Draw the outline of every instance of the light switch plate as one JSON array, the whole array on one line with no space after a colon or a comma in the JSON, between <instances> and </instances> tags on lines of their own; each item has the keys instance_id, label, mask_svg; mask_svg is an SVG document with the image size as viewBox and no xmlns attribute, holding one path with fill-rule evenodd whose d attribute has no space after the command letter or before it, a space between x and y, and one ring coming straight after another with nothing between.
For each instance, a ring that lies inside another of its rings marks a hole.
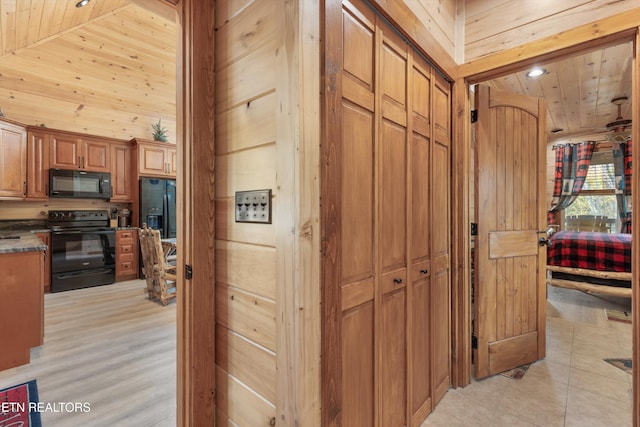
<instances>
[{"instance_id":1,"label":"light switch plate","mask_svg":"<svg viewBox=\"0 0 640 427\"><path fill-rule=\"evenodd\" d=\"M260 223L271 223L271 203L272 189L264 189L266 190L240 191L235 193L235 222Z\"/></svg>"}]
</instances>

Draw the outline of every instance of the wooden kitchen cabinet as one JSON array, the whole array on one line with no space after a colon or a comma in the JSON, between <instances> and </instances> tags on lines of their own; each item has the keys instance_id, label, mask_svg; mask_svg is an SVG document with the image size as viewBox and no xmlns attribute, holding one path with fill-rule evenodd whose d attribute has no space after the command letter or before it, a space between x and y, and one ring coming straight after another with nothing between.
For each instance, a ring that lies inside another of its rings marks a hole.
<instances>
[{"instance_id":1,"label":"wooden kitchen cabinet","mask_svg":"<svg viewBox=\"0 0 640 427\"><path fill-rule=\"evenodd\" d=\"M40 233L35 233L35 235L43 241L43 243L47 245L47 248L44 252L44 266L43 270L44 274L43 279L43 288L45 293L50 293L51 273L51 232L42 232Z\"/></svg>"},{"instance_id":2,"label":"wooden kitchen cabinet","mask_svg":"<svg viewBox=\"0 0 640 427\"><path fill-rule=\"evenodd\" d=\"M175 145L142 140L138 139L133 139L137 143L138 161L138 175L151 176L175 177L177 165L177 151Z\"/></svg>"},{"instance_id":3,"label":"wooden kitchen cabinet","mask_svg":"<svg viewBox=\"0 0 640 427\"><path fill-rule=\"evenodd\" d=\"M0 339L2 345L0 353L0 370L6 369L25 364L30 363L30 349L43 344L44 330L44 295L41 283L43 276L43 254L41 250L33 251L4 253L0 254L0 269L2 276L0 284Z\"/></svg>"},{"instance_id":4,"label":"wooden kitchen cabinet","mask_svg":"<svg viewBox=\"0 0 640 427\"><path fill-rule=\"evenodd\" d=\"M28 128L27 133L27 199L34 200L47 200L49 189L49 155L50 135L38 129L32 129Z\"/></svg>"},{"instance_id":5,"label":"wooden kitchen cabinet","mask_svg":"<svg viewBox=\"0 0 640 427\"><path fill-rule=\"evenodd\" d=\"M127 143L117 144L112 142L111 147L111 171L112 189L110 202L129 202L133 201L135 179L133 165L133 147Z\"/></svg>"},{"instance_id":6,"label":"wooden kitchen cabinet","mask_svg":"<svg viewBox=\"0 0 640 427\"><path fill-rule=\"evenodd\" d=\"M50 167L62 169L78 169L90 171L105 172L110 172L110 142L102 140L97 137L82 137L74 134L58 133L52 133L50 145Z\"/></svg>"},{"instance_id":7,"label":"wooden kitchen cabinet","mask_svg":"<svg viewBox=\"0 0 640 427\"><path fill-rule=\"evenodd\" d=\"M26 164L27 142L27 133L25 127L7 121L1 120L0 126L0 198L24 198L26 194L27 170Z\"/></svg>"},{"instance_id":8,"label":"wooden kitchen cabinet","mask_svg":"<svg viewBox=\"0 0 640 427\"><path fill-rule=\"evenodd\" d=\"M135 279L137 278L138 270L138 240L137 229L133 228L134 229L118 230L116 232L116 281L121 281Z\"/></svg>"}]
</instances>

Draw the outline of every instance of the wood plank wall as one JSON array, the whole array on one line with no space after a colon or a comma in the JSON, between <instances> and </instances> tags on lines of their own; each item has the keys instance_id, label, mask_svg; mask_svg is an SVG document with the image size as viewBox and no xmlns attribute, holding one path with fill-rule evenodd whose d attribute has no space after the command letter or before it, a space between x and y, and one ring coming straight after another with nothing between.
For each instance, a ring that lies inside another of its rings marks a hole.
<instances>
[{"instance_id":1,"label":"wood plank wall","mask_svg":"<svg viewBox=\"0 0 640 427\"><path fill-rule=\"evenodd\" d=\"M631 1L589 0L571 0L544 2L533 2L526 0L486 0L482 1L465 1L465 31L464 62L466 62L543 38L555 34L638 7L638 3Z\"/></svg>"},{"instance_id":2,"label":"wood plank wall","mask_svg":"<svg viewBox=\"0 0 640 427\"><path fill-rule=\"evenodd\" d=\"M457 3L464 3L454 0L441 0L437 2L430 0L402 0L416 16L438 43L455 59L459 62L463 59L461 46L457 41L460 31L457 27L458 17L460 6L464 11L464 4L458 6ZM460 50L460 55L457 54Z\"/></svg>"},{"instance_id":3,"label":"wood plank wall","mask_svg":"<svg viewBox=\"0 0 640 427\"><path fill-rule=\"evenodd\" d=\"M162 126L167 129L170 142L176 143L176 27L175 23L135 5L116 1L125 5L84 23L69 27L57 26L59 31L29 45L17 44L5 46L9 41L1 40L6 54L0 57L0 107L7 118L29 125L44 125L50 128L124 139L139 138L152 139L152 125L162 118ZM40 31L52 31L48 26ZM32 32L38 34L38 28L32 28Z\"/></svg>"},{"instance_id":4,"label":"wood plank wall","mask_svg":"<svg viewBox=\"0 0 640 427\"><path fill-rule=\"evenodd\" d=\"M216 80L215 120L216 140L216 352L217 418L219 425L266 426L276 415L276 241L276 225L278 218L280 195L276 182L277 157L276 130L278 99L276 90L278 51L281 41L281 29L277 26L279 7L274 7L274 1L240 0L231 2L216 2L216 47L215 58ZM274 224L236 223L234 219L234 192L255 189L273 189Z\"/></svg>"}]
</instances>

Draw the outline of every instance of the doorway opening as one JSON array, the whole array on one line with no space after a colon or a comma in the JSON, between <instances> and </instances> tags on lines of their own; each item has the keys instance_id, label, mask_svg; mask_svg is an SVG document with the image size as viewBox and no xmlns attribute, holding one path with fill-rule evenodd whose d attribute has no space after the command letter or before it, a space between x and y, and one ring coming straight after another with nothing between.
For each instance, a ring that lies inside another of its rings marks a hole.
<instances>
[{"instance_id":1,"label":"doorway opening","mask_svg":"<svg viewBox=\"0 0 640 427\"><path fill-rule=\"evenodd\" d=\"M548 286L545 290L546 311L546 354L541 369L534 364L527 375L539 381L538 391L544 391L543 374L551 376L549 384L562 386L554 388L565 401L564 409L555 414L570 418L578 413L576 402L589 393L602 404L612 404L628 424L631 419L631 375L604 359L630 359L632 354L632 324L608 319L608 313L631 311L631 299ZM554 156L553 145L586 141L596 141L593 165L608 164L611 154L612 131L605 125L620 115L611 100L625 96L631 98L632 90L633 46L630 41L603 47L552 62L536 64L546 69L539 81L525 75L526 70L482 82L491 88L545 99L548 106L546 135L548 139L544 200L545 211L551 207L554 181ZM475 224L478 208L474 190L478 190L478 183L476 179L471 187L471 222ZM617 388L619 399L611 399L611 395L598 398L604 384ZM608 219L607 231L620 231L620 220L614 216ZM615 188L591 191L593 197L611 197L608 192L615 193ZM471 283L477 282L477 259L471 257ZM625 119L632 116L631 103L621 111ZM471 159L474 159L475 125L472 126ZM565 217L561 214L558 229L567 228ZM585 203L581 209L592 208L598 209L601 205ZM476 166L472 160L471 177L477 177ZM568 376L559 378L557 374L563 366ZM478 326L472 309L472 330ZM581 215L598 215L598 213L585 212ZM475 235L472 239L472 248L477 243ZM472 89L470 96L472 101L476 94ZM540 399L550 397L546 391ZM600 388L587 384L600 384ZM517 315L511 321L517 323ZM518 395L512 392L511 399ZM509 400L505 400L507 409Z\"/></svg>"}]
</instances>

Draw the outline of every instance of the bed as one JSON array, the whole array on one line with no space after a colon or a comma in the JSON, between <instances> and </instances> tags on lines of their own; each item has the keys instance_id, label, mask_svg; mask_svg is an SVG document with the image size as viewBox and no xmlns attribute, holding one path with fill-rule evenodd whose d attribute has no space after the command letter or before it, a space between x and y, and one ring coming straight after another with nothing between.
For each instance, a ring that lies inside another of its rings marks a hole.
<instances>
[{"instance_id":1,"label":"bed","mask_svg":"<svg viewBox=\"0 0 640 427\"><path fill-rule=\"evenodd\" d=\"M631 234L560 231L550 237L551 244L548 249L547 260L547 284L560 287L614 296L631 298L632 291L631 286L632 281L631 268Z\"/></svg>"}]
</instances>

